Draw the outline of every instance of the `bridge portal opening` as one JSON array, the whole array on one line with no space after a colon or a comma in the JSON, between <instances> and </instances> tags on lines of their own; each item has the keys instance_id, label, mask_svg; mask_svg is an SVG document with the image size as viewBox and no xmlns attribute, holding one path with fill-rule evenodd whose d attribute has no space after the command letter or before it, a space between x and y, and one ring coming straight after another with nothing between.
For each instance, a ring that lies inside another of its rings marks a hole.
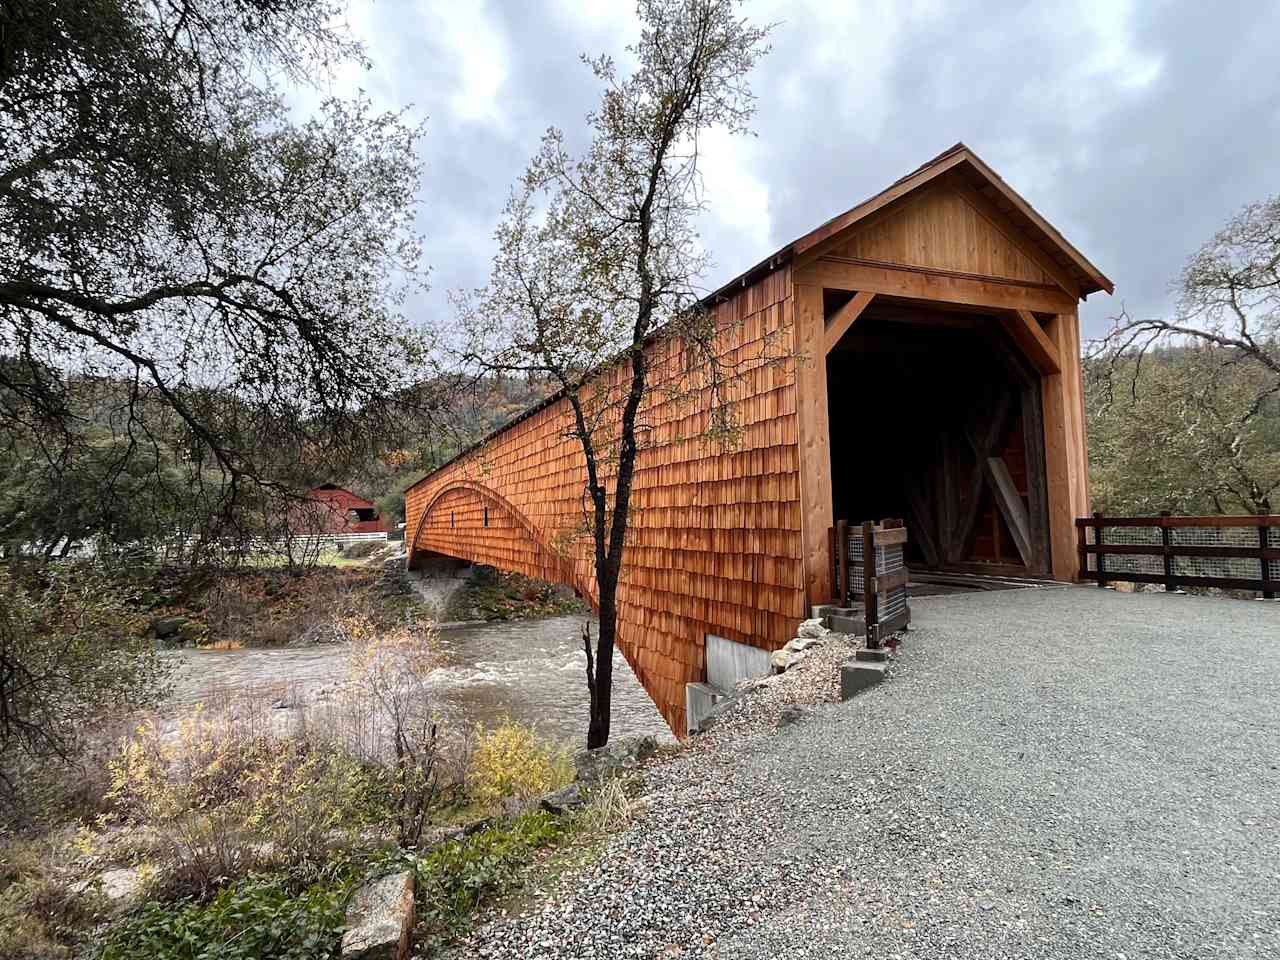
<instances>
[{"instance_id":1,"label":"bridge portal opening","mask_svg":"<svg viewBox=\"0 0 1280 960\"><path fill-rule=\"evenodd\" d=\"M828 397L834 519L856 523L890 517L903 518L909 533L907 561L913 571L1047 577L1050 564L1041 383L994 316L876 298L827 356ZM829 290L826 313L829 318L849 297Z\"/></svg>"}]
</instances>

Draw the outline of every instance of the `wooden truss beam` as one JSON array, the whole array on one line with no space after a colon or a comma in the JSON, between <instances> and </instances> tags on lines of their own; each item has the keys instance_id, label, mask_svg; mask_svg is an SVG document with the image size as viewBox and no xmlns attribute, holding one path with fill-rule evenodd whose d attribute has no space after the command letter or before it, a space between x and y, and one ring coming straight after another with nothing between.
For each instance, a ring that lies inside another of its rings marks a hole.
<instances>
[{"instance_id":1,"label":"wooden truss beam","mask_svg":"<svg viewBox=\"0 0 1280 960\"><path fill-rule=\"evenodd\" d=\"M856 321L876 295L872 292L859 292L836 312L827 324L825 334L825 353L829 353Z\"/></svg>"},{"instance_id":2,"label":"wooden truss beam","mask_svg":"<svg viewBox=\"0 0 1280 960\"><path fill-rule=\"evenodd\" d=\"M999 310L1022 309L1056 314L1075 310L1076 301L1057 286L1031 285L954 272L832 256L824 256L798 269L796 282L832 289L866 292L901 298Z\"/></svg>"},{"instance_id":3,"label":"wooden truss beam","mask_svg":"<svg viewBox=\"0 0 1280 960\"><path fill-rule=\"evenodd\" d=\"M1043 376L1055 375L1061 373L1061 364L1057 347L1049 338L1033 315L1024 308L1011 311L1000 312L999 318L1006 331L1036 371Z\"/></svg>"},{"instance_id":4,"label":"wooden truss beam","mask_svg":"<svg viewBox=\"0 0 1280 960\"><path fill-rule=\"evenodd\" d=\"M1004 460L999 456L987 458L985 462L987 476L994 500L1007 525L1024 564L1030 569L1036 569L1036 559L1033 546L1031 526L1028 514Z\"/></svg>"}]
</instances>

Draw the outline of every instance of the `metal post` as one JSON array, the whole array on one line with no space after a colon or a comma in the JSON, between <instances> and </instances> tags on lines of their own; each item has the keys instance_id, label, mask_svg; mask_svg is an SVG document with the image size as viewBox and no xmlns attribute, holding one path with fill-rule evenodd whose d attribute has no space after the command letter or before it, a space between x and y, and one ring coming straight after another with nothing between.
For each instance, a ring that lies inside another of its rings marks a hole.
<instances>
[{"instance_id":1,"label":"metal post","mask_svg":"<svg viewBox=\"0 0 1280 960\"><path fill-rule=\"evenodd\" d=\"M839 548L838 556L839 592L839 602L841 607L847 608L849 604L848 555L848 524L846 520L842 519L837 522L837 534L836 538Z\"/></svg>"},{"instance_id":2,"label":"metal post","mask_svg":"<svg viewBox=\"0 0 1280 960\"><path fill-rule=\"evenodd\" d=\"M1103 515L1099 512L1095 512L1093 516L1095 523L1095 544L1100 547L1104 545ZM1099 550L1097 557L1098 588L1105 588L1107 584L1105 573L1105 554Z\"/></svg>"},{"instance_id":3,"label":"metal post","mask_svg":"<svg viewBox=\"0 0 1280 960\"><path fill-rule=\"evenodd\" d=\"M1177 588L1174 578L1171 529L1166 521L1172 514L1168 511L1162 511L1160 528L1162 540L1164 577L1165 577L1164 587L1166 592L1175 592Z\"/></svg>"},{"instance_id":4,"label":"metal post","mask_svg":"<svg viewBox=\"0 0 1280 960\"><path fill-rule=\"evenodd\" d=\"M1265 581L1272 579L1270 575L1271 564L1266 557L1265 553L1270 547L1270 527L1266 525L1260 525L1258 529L1260 548L1262 552L1260 559L1262 578ZM1263 599L1270 600L1275 598L1275 592L1264 589L1262 593Z\"/></svg>"},{"instance_id":5,"label":"metal post","mask_svg":"<svg viewBox=\"0 0 1280 960\"><path fill-rule=\"evenodd\" d=\"M838 564L838 548L836 536L836 530L833 525L828 531L829 562L828 571L830 578L830 590L828 595L834 601L838 599L839 595Z\"/></svg>"},{"instance_id":6,"label":"metal post","mask_svg":"<svg viewBox=\"0 0 1280 960\"><path fill-rule=\"evenodd\" d=\"M878 608L878 596L876 590L877 569L875 551L875 527L873 521L864 521L862 525L863 549L864 619L866 627L868 648L875 649L880 647Z\"/></svg>"}]
</instances>

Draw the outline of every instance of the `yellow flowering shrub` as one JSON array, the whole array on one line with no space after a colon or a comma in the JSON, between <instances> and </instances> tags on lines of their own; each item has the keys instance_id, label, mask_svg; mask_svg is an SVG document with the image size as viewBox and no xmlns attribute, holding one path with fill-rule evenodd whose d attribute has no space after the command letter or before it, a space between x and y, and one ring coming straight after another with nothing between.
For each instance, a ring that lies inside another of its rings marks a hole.
<instances>
[{"instance_id":1,"label":"yellow flowering shrub","mask_svg":"<svg viewBox=\"0 0 1280 960\"><path fill-rule=\"evenodd\" d=\"M569 783L573 777L573 767L564 748L558 748L540 739L531 727L510 721L505 721L496 727L479 733L468 771L468 789L473 798L482 804L494 804L508 798L531 798L557 789Z\"/></svg>"}]
</instances>

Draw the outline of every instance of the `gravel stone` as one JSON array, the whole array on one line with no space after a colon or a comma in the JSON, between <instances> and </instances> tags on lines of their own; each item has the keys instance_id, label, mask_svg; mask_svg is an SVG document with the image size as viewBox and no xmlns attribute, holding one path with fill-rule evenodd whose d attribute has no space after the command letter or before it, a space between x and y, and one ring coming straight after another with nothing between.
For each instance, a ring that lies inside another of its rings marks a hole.
<instances>
[{"instance_id":1,"label":"gravel stone","mask_svg":"<svg viewBox=\"0 0 1280 960\"><path fill-rule=\"evenodd\" d=\"M458 949L456 956L497 958L642 957L795 958L854 956L894 958L1255 958L1280 956L1280 866L1275 839L1280 828L1280 607L1234 600L1110 592L1081 587L1033 589L914 600L912 628L885 682L845 705L838 703L838 665L853 652L851 639L834 635L785 674L749 689L709 732L696 738L672 761L648 768L645 811L551 901L515 917L489 918ZM809 709L804 722L775 733L779 717L793 705Z\"/></svg>"}]
</instances>

